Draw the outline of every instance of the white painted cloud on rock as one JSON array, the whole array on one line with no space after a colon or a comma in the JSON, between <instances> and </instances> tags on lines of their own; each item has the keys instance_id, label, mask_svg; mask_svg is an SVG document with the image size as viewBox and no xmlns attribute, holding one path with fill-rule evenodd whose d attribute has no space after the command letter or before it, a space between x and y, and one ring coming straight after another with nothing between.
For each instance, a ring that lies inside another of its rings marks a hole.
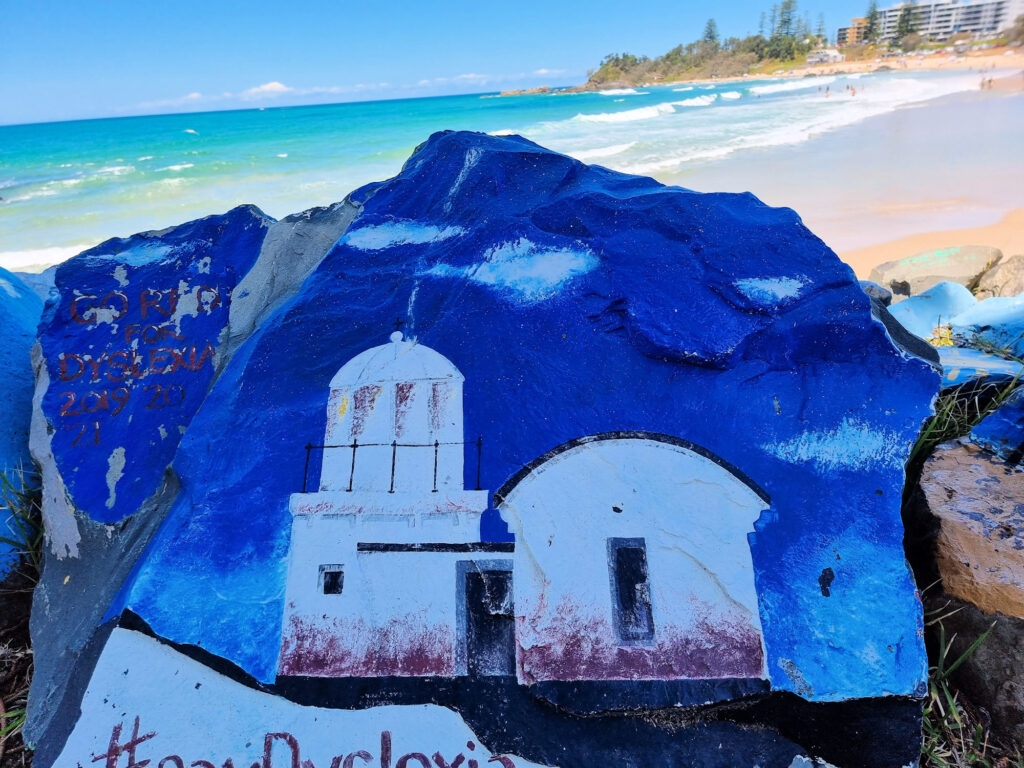
<instances>
[{"instance_id":1,"label":"white painted cloud on rock","mask_svg":"<svg viewBox=\"0 0 1024 768\"><path fill-rule=\"evenodd\" d=\"M809 431L779 443L762 445L763 450L783 460L794 463L813 462L820 471L830 472L899 466L906 448L893 434L846 417L839 425L831 429Z\"/></svg>"},{"instance_id":2,"label":"white painted cloud on rock","mask_svg":"<svg viewBox=\"0 0 1024 768\"><path fill-rule=\"evenodd\" d=\"M339 242L361 250L382 250L396 245L415 244L424 244L438 242L461 235L466 231L462 227L456 226L439 227L412 221L398 221L362 227L346 233Z\"/></svg>"},{"instance_id":3,"label":"white painted cloud on rock","mask_svg":"<svg viewBox=\"0 0 1024 768\"><path fill-rule=\"evenodd\" d=\"M514 293L520 301L535 302L555 296L565 283L576 277L591 271L599 264L599 259L593 252L584 247L572 248L539 246L525 237L489 248L484 254L483 260L477 264L463 267L456 267L446 264L439 264L427 271L426 275L443 276L461 276L476 283Z\"/></svg>"}]
</instances>

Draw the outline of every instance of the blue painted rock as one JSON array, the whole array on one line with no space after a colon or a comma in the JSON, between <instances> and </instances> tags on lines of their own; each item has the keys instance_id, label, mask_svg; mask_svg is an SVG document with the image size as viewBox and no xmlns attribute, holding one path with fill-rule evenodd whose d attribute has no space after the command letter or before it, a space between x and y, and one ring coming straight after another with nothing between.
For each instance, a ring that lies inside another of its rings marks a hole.
<instances>
[{"instance_id":1,"label":"blue painted rock","mask_svg":"<svg viewBox=\"0 0 1024 768\"><path fill-rule=\"evenodd\" d=\"M1024 449L1024 390L1018 389L994 411L983 419L971 432L970 441L1002 459L1011 463L1020 463Z\"/></svg>"},{"instance_id":2,"label":"blue painted rock","mask_svg":"<svg viewBox=\"0 0 1024 768\"><path fill-rule=\"evenodd\" d=\"M46 562L33 606L35 670L31 700L30 735L34 730L45 760L46 744L56 743L53 720L67 696L68 682L97 646L94 632L181 487L170 466L179 442L216 376L261 318L296 288L349 224L356 208L341 203L273 221L251 206L165 230L107 242L61 265L41 329L42 356L37 389L42 399L34 418L31 448L43 474L43 514L47 531ZM89 586L67 590L69 583Z\"/></svg>"},{"instance_id":3,"label":"blue painted rock","mask_svg":"<svg viewBox=\"0 0 1024 768\"><path fill-rule=\"evenodd\" d=\"M926 671L920 607L902 549L900 506L904 463L940 381L930 364L895 346L848 268L787 209L770 209L751 195L701 194L583 164L518 138L441 132L420 146L397 177L351 194L359 213L339 241L283 302L262 316L213 381L174 452L172 470L181 490L162 502L163 523L110 607L88 657L95 670L65 696L87 702L81 717L53 721L62 737L35 760L69 765L144 736L137 759L254 763L280 747L280 760L438 766L489 759L506 765L673 764L789 766L813 753L840 765L903 766L915 760ZM267 702L258 719L241 706L204 709L193 690L228 691L226 675L246 690L224 695ZM677 728L680 711L731 698L744 702L711 724ZM178 669L186 675L159 697L135 695L139 671L171 680ZM396 704L415 705L433 726L411 725ZM93 507L106 516L120 504L98 488ZM127 467L115 487L133 487Z\"/></svg>"},{"instance_id":4,"label":"blue painted rock","mask_svg":"<svg viewBox=\"0 0 1024 768\"><path fill-rule=\"evenodd\" d=\"M985 273L1000 261L1002 253L999 249L983 246L960 246L939 249L884 263L874 268L869 275L869 279L891 290L897 296L913 296L924 292L941 282L955 282L965 286L975 286Z\"/></svg>"},{"instance_id":5,"label":"blue painted rock","mask_svg":"<svg viewBox=\"0 0 1024 768\"><path fill-rule=\"evenodd\" d=\"M930 339L940 326L949 325L955 316L971 308L977 303L970 290L958 283L950 282L941 282L921 294L913 296L890 307L889 311L908 331L924 339Z\"/></svg>"},{"instance_id":6,"label":"blue painted rock","mask_svg":"<svg viewBox=\"0 0 1024 768\"><path fill-rule=\"evenodd\" d=\"M963 347L938 347L937 351L943 372L943 387L950 387L977 381L1007 382L1022 375L1024 368L1021 364L980 350Z\"/></svg>"},{"instance_id":7,"label":"blue painted rock","mask_svg":"<svg viewBox=\"0 0 1024 768\"><path fill-rule=\"evenodd\" d=\"M986 299L959 313L951 319L954 334L963 345L976 346L980 342L1019 356L1024 355L1024 295L1016 297L995 297Z\"/></svg>"},{"instance_id":8,"label":"blue painted rock","mask_svg":"<svg viewBox=\"0 0 1024 768\"><path fill-rule=\"evenodd\" d=\"M863 291L870 297L878 299L883 305L887 307L891 305L893 296L892 292L878 284L867 280L860 280L859 283Z\"/></svg>"},{"instance_id":9,"label":"blue painted rock","mask_svg":"<svg viewBox=\"0 0 1024 768\"><path fill-rule=\"evenodd\" d=\"M0 364L4 373L0 388L0 471L14 490L21 490L26 482L33 485L35 472L29 454L28 443L33 385L33 376L30 352L43 303L35 293L16 276L0 267ZM17 525L6 509L0 509L0 538L20 543L23 538ZM0 578L6 575L17 560L18 545L0 541Z\"/></svg>"}]
</instances>

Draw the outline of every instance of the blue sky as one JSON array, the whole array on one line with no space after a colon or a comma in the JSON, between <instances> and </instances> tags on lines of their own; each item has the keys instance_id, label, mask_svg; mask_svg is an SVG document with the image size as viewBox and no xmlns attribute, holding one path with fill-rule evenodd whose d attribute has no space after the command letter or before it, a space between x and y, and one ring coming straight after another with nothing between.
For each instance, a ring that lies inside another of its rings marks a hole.
<instances>
[{"instance_id":1,"label":"blue sky","mask_svg":"<svg viewBox=\"0 0 1024 768\"><path fill-rule=\"evenodd\" d=\"M565 2L524 0L515 3L480 0L344 2L319 0L288 3L259 0L90 0L0 0L0 124L113 116L483 92L513 88L577 83L610 51L654 55L699 37L709 16L715 17L722 36L753 34L772 0L728 0L716 4L670 0ZM815 25L823 12L829 34L865 9L867 0L800 0L798 8Z\"/></svg>"}]
</instances>

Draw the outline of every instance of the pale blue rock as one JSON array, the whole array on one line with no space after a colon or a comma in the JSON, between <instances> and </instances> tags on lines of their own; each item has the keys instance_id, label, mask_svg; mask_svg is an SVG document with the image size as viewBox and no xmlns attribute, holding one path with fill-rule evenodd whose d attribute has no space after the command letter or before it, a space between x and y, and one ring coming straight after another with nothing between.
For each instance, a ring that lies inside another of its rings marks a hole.
<instances>
[{"instance_id":1,"label":"pale blue rock","mask_svg":"<svg viewBox=\"0 0 1024 768\"><path fill-rule=\"evenodd\" d=\"M937 350L943 372L943 388L950 387L976 381L1007 381L1021 375L1024 365L980 350L962 347L939 347Z\"/></svg>"},{"instance_id":2,"label":"pale blue rock","mask_svg":"<svg viewBox=\"0 0 1024 768\"><path fill-rule=\"evenodd\" d=\"M33 378L30 353L43 304L34 291L15 275L0 267L0 364L5 375L0 380L0 470L14 486L20 486L23 480L35 476L28 448L28 438L33 386ZM6 574L17 559L13 545L0 541L0 579ZM19 540L6 509L0 509L0 538Z\"/></svg>"},{"instance_id":3,"label":"pale blue rock","mask_svg":"<svg viewBox=\"0 0 1024 768\"><path fill-rule=\"evenodd\" d=\"M1015 297L993 297L966 308L952 318L953 332L959 343L969 346L975 346L988 344L1017 356L1024 354L1024 295Z\"/></svg>"},{"instance_id":4,"label":"pale blue rock","mask_svg":"<svg viewBox=\"0 0 1024 768\"><path fill-rule=\"evenodd\" d=\"M909 298L890 307L889 311L908 331L924 339L931 337L936 327L949 324L953 317L971 308L977 303L970 290L961 284L947 281L939 283L923 293Z\"/></svg>"}]
</instances>

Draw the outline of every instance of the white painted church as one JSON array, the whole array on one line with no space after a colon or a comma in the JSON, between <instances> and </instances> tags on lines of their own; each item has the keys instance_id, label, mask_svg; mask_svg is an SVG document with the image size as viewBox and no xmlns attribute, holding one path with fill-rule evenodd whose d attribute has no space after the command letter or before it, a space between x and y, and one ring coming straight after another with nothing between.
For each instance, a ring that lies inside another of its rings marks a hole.
<instances>
[{"instance_id":1,"label":"white painted church","mask_svg":"<svg viewBox=\"0 0 1024 768\"><path fill-rule=\"evenodd\" d=\"M494 505L515 535L515 544L479 542L481 516L490 503L488 490L464 490L464 456L478 456L479 445L463 436L462 374L447 358L395 331L389 343L369 349L343 365L331 381L319 488L290 496L292 524L279 669L280 676L345 677L515 675L520 682L767 678L750 546L755 521L770 506L766 495L740 472L706 450L678 438L646 432L613 432L581 437L557 447L523 467L494 494Z\"/></svg>"}]
</instances>

